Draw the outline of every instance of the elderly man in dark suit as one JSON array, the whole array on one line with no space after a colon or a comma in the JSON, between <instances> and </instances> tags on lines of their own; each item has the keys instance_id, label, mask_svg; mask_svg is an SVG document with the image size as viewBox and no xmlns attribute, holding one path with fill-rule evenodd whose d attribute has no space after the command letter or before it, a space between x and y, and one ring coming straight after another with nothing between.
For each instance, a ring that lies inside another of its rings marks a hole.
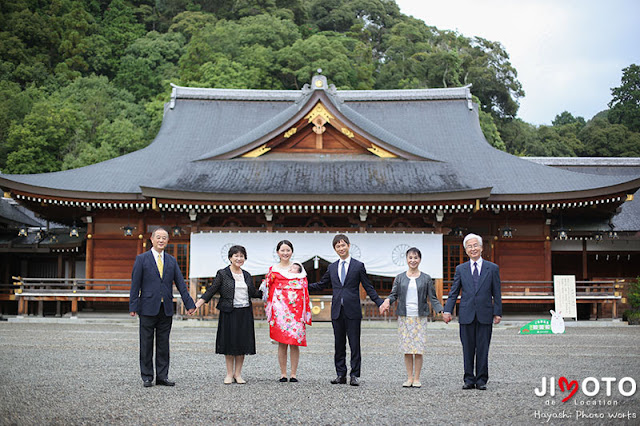
<instances>
[{"instance_id":1,"label":"elderly man in dark suit","mask_svg":"<svg viewBox=\"0 0 640 426\"><path fill-rule=\"evenodd\" d=\"M331 383L336 384L346 384L347 367L346 362L346 342L348 336L351 354L350 386L359 386L361 359L360 341L362 313L359 292L361 283L372 301L379 307L383 302L376 292L367 275L364 264L350 256L350 241L346 235L338 234L333 238L333 246L340 259L329 266L327 271L319 282L308 285L309 290L318 290L331 286L333 293L331 311L331 315L334 332L335 353L334 360L337 376Z\"/></svg>"},{"instance_id":2,"label":"elderly man in dark suit","mask_svg":"<svg viewBox=\"0 0 640 426\"><path fill-rule=\"evenodd\" d=\"M464 366L464 382L463 389L474 389L485 390L488 379L488 354L492 331L492 324L500 324L502 312L501 291L501 285L498 265L481 258L483 245L481 236L469 234L464 238L463 245L470 260L456 267L453 283L444 310L443 319L447 324L451 319L451 315L461 289L462 293L459 309L459 316L460 336L463 348Z\"/></svg>"},{"instance_id":3,"label":"elderly man in dark suit","mask_svg":"<svg viewBox=\"0 0 640 426\"><path fill-rule=\"evenodd\" d=\"M140 321L140 368L144 387L152 387L154 374L153 361L154 335L156 348L155 369L156 385L167 386L174 386L175 382L168 380L169 360L169 339L174 311L173 304L173 284L175 284L190 315L195 311L195 304L189 294L179 267L175 258L164 251L169 240L168 233L164 228L158 228L151 234L152 249L137 256L133 268L130 295L130 304L129 309L131 317L138 314Z\"/></svg>"}]
</instances>

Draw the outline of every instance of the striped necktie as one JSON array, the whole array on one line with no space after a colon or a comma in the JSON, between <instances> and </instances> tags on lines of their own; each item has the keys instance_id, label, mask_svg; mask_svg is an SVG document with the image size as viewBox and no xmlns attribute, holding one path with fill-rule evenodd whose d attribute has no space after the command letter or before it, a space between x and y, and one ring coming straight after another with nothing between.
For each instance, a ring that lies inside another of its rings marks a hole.
<instances>
[{"instance_id":1,"label":"striped necktie","mask_svg":"<svg viewBox=\"0 0 640 426\"><path fill-rule=\"evenodd\" d=\"M477 262L474 262L474 269L472 275L475 290L477 290L479 281L479 274L478 269Z\"/></svg>"}]
</instances>

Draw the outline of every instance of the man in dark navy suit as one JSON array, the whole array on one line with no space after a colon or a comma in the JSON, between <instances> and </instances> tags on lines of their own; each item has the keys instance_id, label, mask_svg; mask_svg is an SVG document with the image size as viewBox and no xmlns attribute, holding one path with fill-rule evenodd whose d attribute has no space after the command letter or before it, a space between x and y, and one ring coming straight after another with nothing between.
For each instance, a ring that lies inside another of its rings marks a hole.
<instances>
[{"instance_id":1,"label":"man in dark navy suit","mask_svg":"<svg viewBox=\"0 0 640 426\"><path fill-rule=\"evenodd\" d=\"M156 385L169 386L174 386L175 382L168 380L169 360L169 339L174 311L173 304L173 284L175 284L190 315L195 311L195 304L189 294L179 267L175 258L164 251L169 240L168 233L164 228L158 228L151 234L152 249L137 256L133 267L131 284L129 309L131 317L138 314L140 321L140 369L144 387L152 387L154 377L153 358L154 336L156 349L155 368Z\"/></svg>"},{"instance_id":2,"label":"man in dark navy suit","mask_svg":"<svg viewBox=\"0 0 640 426\"><path fill-rule=\"evenodd\" d=\"M362 312L359 291L361 283L372 301L379 307L383 302L376 292L367 275L364 263L350 257L350 241L346 235L338 234L333 238L333 246L340 259L329 266L327 271L319 282L309 284L309 290L319 290L331 286L333 293L331 311L331 315L334 332L335 353L334 360L337 376L331 383L336 384L346 384L347 369L346 362L346 342L348 337L351 354L350 385L359 386L361 359L360 340Z\"/></svg>"},{"instance_id":3,"label":"man in dark navy suit","mask_svg":"<svg viewBox=\"0 0 640 426\"><path fill-rule=\"evenodd\" d=\"M459 309L459 318L460 336L463 348L464 366L464 382L463 389L476 389L485 390L488 379L488 354L492 331L492 324L500 324L502 312L501 291L501 285L498 265L481 258L483 245L481 236L469 234L464 238L463 245L470 260L456 267L453 283L444 310L443 318L446 324L451 320L451 315L461 289L462 293Z\"/></svg>"}]
</instances>

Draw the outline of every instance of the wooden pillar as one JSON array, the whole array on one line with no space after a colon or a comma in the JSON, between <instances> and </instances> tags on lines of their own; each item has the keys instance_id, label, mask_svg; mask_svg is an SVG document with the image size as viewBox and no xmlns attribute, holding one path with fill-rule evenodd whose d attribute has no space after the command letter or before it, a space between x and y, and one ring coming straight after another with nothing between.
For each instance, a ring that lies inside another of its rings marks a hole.
<instances>
[{"instance_id":1,"label":"wooden pillar","mask_svg":"<svg viewBox=\"0 0 640 426\"><path fill-rule=\"evenodd\" d=\"M587 241L583 239L582 244L582 280L584 281L588 279L587 260L588 262L587 251Z\"/></svg>"},{"instance_id":2,"label":"wooden pillar","mask_svg":"<svg viewBox=\"0 0 640 426\"><path fill-rule=\"evenodd\" d=\"M544 257L545 271L544 276L546 281L553 281L552 265L552 261L551 244L550 238L547 234L544 244Z\"/></svg>"},{"instance_id":3,"label":"wooden pillar","mask_svg":"<svg viewBox=\"0 0 640 426\"><path fill-rule=\"evenodd\" d=\"M60 278L64 278L64 261L62 253L59 253L57 259L57 277Z\"/></svg>"},{"instance_id":4,"label":"wooden pillar","mask_svg":"<svg viewBox=\"0 0 640 426\"><path fill-rule=\"evenodd\" d=\"M78 301L77 297L73 297L71 301L71 311L72 317L73 317L77 316L78 308Z\"/></svg>"},{"instance_id":5,"label":"wooden pillar","mask_svg":"<svg viewBox=\"0 0 640 426\"><path fill-rule=\"evenodd\" d=\"M444 307L443 296L444 292L443 285L443 279L441 278L436 278L435 281L435 285L436 295L439 300Z\"/></svg>"},{"instance_id":6,"label":"wooden pillar","mask_svg":"<svg viewBox=\"0 0 640 426\"><path fill-rule=\"evenodd\" d=\"M196 303L198 299L197 297L200 290L198 284L198 279L196 278L190 278L189 281L189 293L192 298Z\"/></svg>"},{"instance_id":7,"label":"wooden pillar","mask_svg":"<svg viewBox=\"0 0 640 426\"><path fill-rule=\"evenodd\" d=\"M141 215L138 221L138 223L137 227L139 231L137 249L137 254L141 254L145 251L145 247L144 245L146 229L145 224L144 217L145 216Z\"/></svg>"},{"instance_id":8,"label":"wooden pillar","mask_svg":"<svg viewBox=\"0 0 640 426\"><path fill-rule=\"evenodd\" d=\"M496 259L498 258L499 254L499 240L497 236L490 240L491 241L490 249L491 247L490 256L490 261L494 263L497 263Z\"/></svg>"},{"instance_id":9,"label":"wooden pillar","mask_svg":"<svg viewBox=\"0 0 640 426\"><path fill-rule=\"evenodd\" d=\"M65 278L65 270L64 265L65 265L62 253L59 253L58 256L57 274L58 278ZM61 314L61 302L60 300L56 300L56 312L55 316L60 318Z\"/></svg>"},{"instance_id":10,"label":"wooden pillar","mask_svg":"<svg viewBox=\"0 0 640 426\"><path fill-rule=\"evenodd\" d=\"M93 222L87 223L87 230L86 253L86 267L85 276L87 280L94 279L93 273L94 251L94 243L93 239L94 235L94 226Z\"/></svg>"}]
</instances>

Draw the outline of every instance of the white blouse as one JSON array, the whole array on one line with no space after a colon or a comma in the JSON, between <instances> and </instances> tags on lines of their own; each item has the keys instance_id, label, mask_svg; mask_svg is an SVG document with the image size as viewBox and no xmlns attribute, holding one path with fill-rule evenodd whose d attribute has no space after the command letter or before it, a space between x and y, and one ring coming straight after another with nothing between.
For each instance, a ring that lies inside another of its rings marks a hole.
<instances>
[{"instance_id":1,"label":"white blouse","mask_svg":"<svg viewBox=\"0 0 640 426\"><path fill-rule=\"evenodd\" d=\"M234 308L242 308L250 306L249 301L248 288L246 283L244 277L243 273L238 274L232 273L235 281L235 290L233 304Z\"/></svg>"},{"instance_id":2,"label":"white blouse","mask_svg":"<svg viewBox=\"0 0 640 426\"><path fill-rule=\"evenodd\" d=\"M406 312L407 316L419 316L418 305L418 297L417 286L415 277L408 277L410 279L407 291L406 304Z\"/></svg>"}]
</instances>

